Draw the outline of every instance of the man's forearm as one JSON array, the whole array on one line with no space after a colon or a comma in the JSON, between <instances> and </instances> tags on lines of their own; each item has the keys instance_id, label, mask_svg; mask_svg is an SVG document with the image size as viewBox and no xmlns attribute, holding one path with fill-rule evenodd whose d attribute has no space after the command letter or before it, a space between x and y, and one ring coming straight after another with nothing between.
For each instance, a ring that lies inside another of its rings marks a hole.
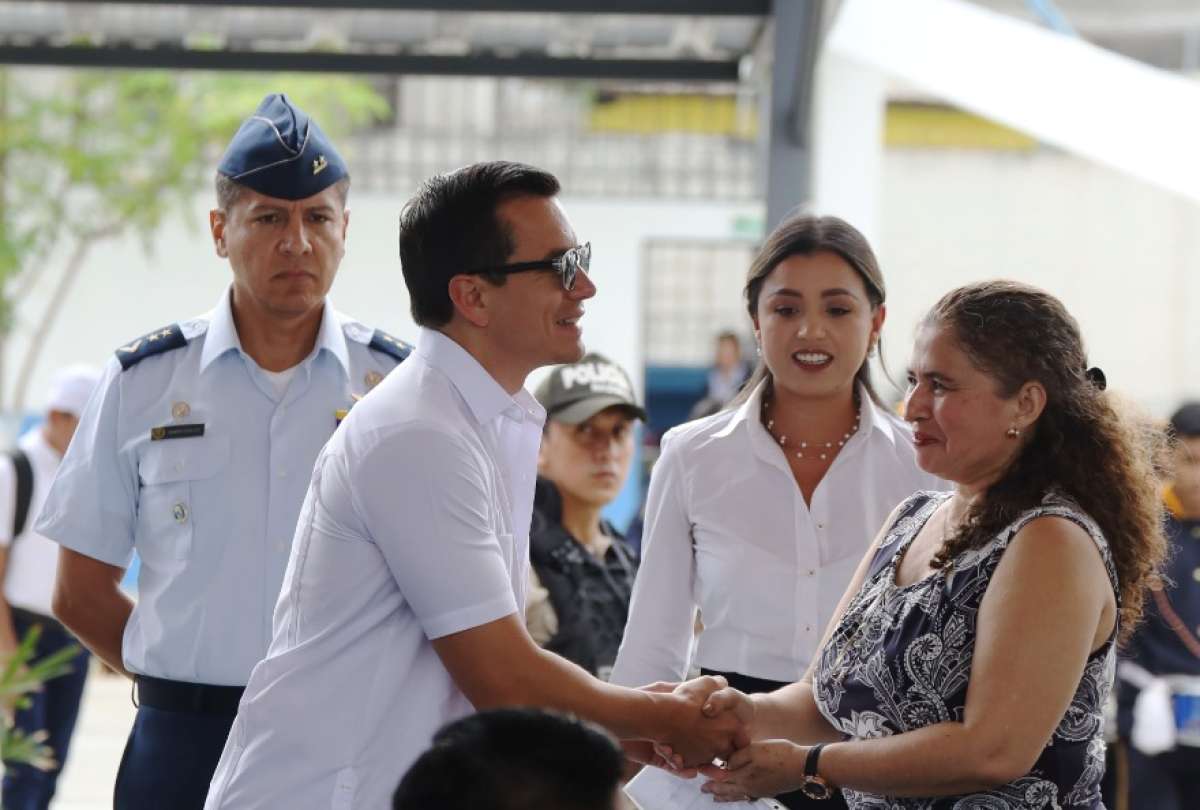
<instances>
[{"instance_id":1,"label":"man's forearm","mask_svg":"<svg viewBox=\"0 0 1200 810\"><path fill-rule=\"evenodd\" d=\"M20 642L13 623L10 606L4 598L0 597L0 656L6 657L16 651Z\"/></svg>"},{"instance_id":2,"label":"man's forearm","mask_svg":"<svg viewBox=\"0 0 1200 810\"><path fill-rule=\"evenodd\" d=\"M623 739L655 739L662 734L665 724L661 720L664 710L655 702L655 696L649 693L617 687L598 680L581 668L560 656L538 649L535 660L512 674L502 688L489 690L487 695L475 703L478 710L515 705L534 706L568 712L597 723Z\"/></svg>"},{"instance_id":3,"label":"man's forearm","mask_svg":"<svg viewBox=\"0 0 1200 810\"><path fill-rule=\"evenodd\" d=\"M623 739L653 739L676 747L687 764L710 761L714 756L723 756L732 751L734 735L742 726L735 716L707 718L700 711L703 701L725 682L705 678L673 693L626 689L599 681L569 661L535 646L515 613L492 622L432 641L434 647L458 687L479 710L508 706L540 707L569 712L598 723ZM481 666L479 662L504 662L504 666Z\"/></svg>"},{"instance_id":4,"label":"man's forearm","mask_svg":"<svg viewBox=\"0 0 1200 810\"><path fill-rule=\"evenodd\" d=\"M54 608L57 618L90 650L110 667L128 677L134 677L124 668L122 652L123 633L133 609L133 602L116 586L112 588L75 596L65 596L60 592L55 596Z\"/></svg>"}]
</instances>

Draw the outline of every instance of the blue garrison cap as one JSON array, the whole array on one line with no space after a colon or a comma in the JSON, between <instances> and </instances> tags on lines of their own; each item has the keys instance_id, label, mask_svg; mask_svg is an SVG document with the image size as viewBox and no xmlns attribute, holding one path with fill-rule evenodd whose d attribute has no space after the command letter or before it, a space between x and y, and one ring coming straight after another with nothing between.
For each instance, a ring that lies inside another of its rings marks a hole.
<instances>
[{"instance_id":1,"label":"blue garrison cap","mask_svg":"<svg viewBox=\"0 0 1200 810\"><path fill-rule=\"evenodd\" d=\"M271 94L265 97L253 115L244 121L231 141L218 167L218 171L235 182L272 197L291 200L303 199L318 193L349 175L345 163L316 123L304 112L295 106L282 94Z\"/></svg>"}]
</instances>

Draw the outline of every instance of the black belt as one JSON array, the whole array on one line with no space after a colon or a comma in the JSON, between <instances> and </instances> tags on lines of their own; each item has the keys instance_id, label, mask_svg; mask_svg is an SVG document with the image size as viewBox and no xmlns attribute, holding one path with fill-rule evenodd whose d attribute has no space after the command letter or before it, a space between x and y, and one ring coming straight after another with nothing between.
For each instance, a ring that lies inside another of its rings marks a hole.
<instances>
[{"instance_id":1,"label":"black belt","mask_svg":"<svg viewBox=\"0 0 1200 810\"><path fill-rule=\"evenodd\" d=\"M714 676L718 675L724 677L730 686L746 694L755 694L772 692L790 683L754 677L735 672L720 671L702 668L701 675Z\"/></svg>"},{"instance_id":2,"label":"black belt","mask_svg":"<svg viewBox=\"0 0 1200 810\"><path fill-rule=\"evenodd\" d=\"M58 631L65 634L69 634L64 625L54 618L37 612L13 606L10 606L10 612L13 618L18 618L30 624L40 624L47 629Z\"/></svg>"},{"instance_id":3,"label":"black belt","mask_svg":"<svg viewBox=\"0 0 1200 810\"><path fill-rule=\"evenodd\" d=\"M232 717L236 714L245 687L211 685L182 682L139 675L135 677L138 704L165 711L184 712L193 714Z\"/></svg>"}]
</instances>

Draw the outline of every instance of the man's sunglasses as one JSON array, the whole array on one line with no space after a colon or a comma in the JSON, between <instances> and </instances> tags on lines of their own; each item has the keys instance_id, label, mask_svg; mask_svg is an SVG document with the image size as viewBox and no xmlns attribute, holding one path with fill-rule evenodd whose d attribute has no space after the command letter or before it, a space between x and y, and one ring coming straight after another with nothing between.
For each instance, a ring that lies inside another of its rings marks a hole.
<instances>
[{"instance_id":1,"label":"man's sunglasses","mask_svg":"<svg viewBox=\"0 0 1200 810\"><path fill-rule=\"evenodd\" d=\"M589 272L591 251L590 242L570 249L558 257L552 259L514 263L472 271L476 274L487 275L485 274L505 275L536 270L549 270L557 273L564 288L569 291L573 288L578 271Z\"/></svg>"}]
</instances>

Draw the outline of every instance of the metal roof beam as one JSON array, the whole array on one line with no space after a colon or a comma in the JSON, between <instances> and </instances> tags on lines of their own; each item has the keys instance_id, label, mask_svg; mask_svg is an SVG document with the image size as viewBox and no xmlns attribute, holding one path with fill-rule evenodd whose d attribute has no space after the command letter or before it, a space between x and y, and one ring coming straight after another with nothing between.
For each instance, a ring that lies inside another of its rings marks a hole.
<instances>
[{"instance_id":1,"label":"metal roof beam","mask_svg":"<svg viewBox=\"0 0 1200 810\"><path fill-rule=\"evenodd\" d=\"M242 71L277 71L409 75L493 76L568 79L596 79L736 83L740 77L737 60L557 58L538 55L497 56L486 54L455 56L412 54L195 50L176 48L152 48L30 45L26 46L0 45L0 63L49 66L150 69L155 68Z\"/></svg>"},{"instance_id":2,"label":"metal roof beam","mask_svg":"<svg viewBox=\"0 0 1200 810\"><path fill-rule=\"evenodd\" d=\"M771 0L347 0L343 3L326 0L218 0L214 2L175 3L164 0L120 0L134 5L189 6L228 6L274 8L315 8L333 10L359 9L407 11L486 12L659 15L714 16L764 16L770 13ZM90 2L93 0L63 0L68 3Z\"/></svg>"}]
</instances>

